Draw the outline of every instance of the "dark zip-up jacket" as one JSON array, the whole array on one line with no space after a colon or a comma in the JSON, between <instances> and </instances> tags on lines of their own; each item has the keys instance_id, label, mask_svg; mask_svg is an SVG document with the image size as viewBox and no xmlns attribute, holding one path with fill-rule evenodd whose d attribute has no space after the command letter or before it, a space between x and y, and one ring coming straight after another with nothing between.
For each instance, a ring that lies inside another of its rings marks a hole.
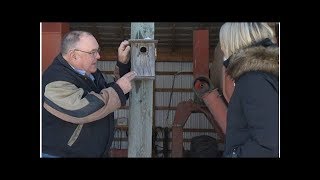
<instances>
[{"instance_id":1,"label":"dark zip-up jacket","mask_svg":"<svg viewBox=\"0 0 320 180\"><path fill-rule=\"evenodd\" d=\"M278 47L272 46L265 47L261 46L256 46L254 47L247 48L234 55L231 59L226 72L235 80L235 88L230 100L228 107L227 120L226 139L224 155L226 157L279 157L279 51Z\"/></svg>"},{"instance_id":2,"label":"dark zip-up jacket","mask_svg":"<svg viewBox=\"0 0 320 180\"><path fill-rule=\"evenodd\" d=\"M125 95L120 87L115 82L107 83L99 70L92 74L96 80L92 81L89 77L80 74L74 70L60 54L59 54L48 68L43 74L42 79L42 100L43 104L42 113L42 152L59 157L101 157L105 152L109 150L113 140L114 128L114 116L113 112L121 106L125 104L129 94ZM130 71L130 63L124 64L118 62L115 71L116 79Z\"/></svg>"}]
</instances>

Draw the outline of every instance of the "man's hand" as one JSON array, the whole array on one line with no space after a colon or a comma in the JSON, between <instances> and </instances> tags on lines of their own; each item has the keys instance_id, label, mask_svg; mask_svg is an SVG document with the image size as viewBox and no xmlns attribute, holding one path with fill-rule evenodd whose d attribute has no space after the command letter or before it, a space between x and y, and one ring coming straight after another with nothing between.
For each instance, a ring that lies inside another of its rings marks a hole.
<instances>
[{"instance_id":1,"label":"man's hand","mask_svg":"<svg viewBox=\"0 0 320 180\"><path fill-rule=\"evenodd\" d=\"M120 45L118 49L118 60L122 63L127 64L130 58L130 50L129 41L125 40L120 44Z\"/></svg>"},{"instance_id":2,"label":"man's hand","mask_svg":"<svg viewBox=\"0 0 320 180\"><path fill-rule=\"evenodd\" d=\"M129 72L115 82L120 86L120 87L123 91L125 95L126 94L132 89L131 81L136 77L137 73L133 71Z\"/></svg>"}]
</instances>

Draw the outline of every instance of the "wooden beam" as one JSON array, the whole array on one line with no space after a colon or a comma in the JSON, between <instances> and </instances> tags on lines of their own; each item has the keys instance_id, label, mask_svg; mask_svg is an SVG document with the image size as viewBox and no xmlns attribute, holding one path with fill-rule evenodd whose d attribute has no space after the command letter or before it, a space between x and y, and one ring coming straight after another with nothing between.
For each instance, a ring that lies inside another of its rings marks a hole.
<instances>
[{"instance_id":1,"label":"wooden beam","mask_svg":"<svg viewBox=\"0 0 320 180\"><path fill-rule=\"evenodd\" d=\"M171 31L172 35L172 39L170 45L171 43L171 52L174 52L176 48L176 33L175 26L176 26L174 22L172 25Z\"/></svg>"},{"instance_id":2,"label":"wooden beam","mask_svg":"<svg viewBox=\"0 0 320 180\"><path fill-rule=\"evenodd\" d=\"M154 79L142 79L140 80L134 80L132 84L133 84L133 88L130 94L130 114L128 124L129 131L128 138L128 157L152 157L152 140L153 100L153 92ZM131 39L142 39L147 38L154 39L154 23L131 23ZM131 62L133 62L133 58L131 56ZM155 63L152 64L155 66Z\"/></svg>"},{"instance_id":3,"label":"wooden beam","mask_svg":"<svg viewBox=\"0 0 320 180\"><path fill-rule=\"evenodd\" d=\"M92 31L91 32L95 38L96 38L98 42L102 42L101 37L99 33L99 31L97 27L97 23L91 23L93 24L92 27Z\"/></svg>"}]
</instances>

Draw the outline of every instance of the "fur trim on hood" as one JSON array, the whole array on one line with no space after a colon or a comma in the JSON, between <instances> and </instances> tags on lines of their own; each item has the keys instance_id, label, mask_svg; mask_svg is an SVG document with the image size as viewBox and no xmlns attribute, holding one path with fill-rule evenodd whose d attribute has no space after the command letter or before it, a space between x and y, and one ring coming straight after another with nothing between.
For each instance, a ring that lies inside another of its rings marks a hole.
<instances>
[{"instance_id":1,"label":"fur trim on hood","mask_svg":"<svg viewBox=\"0 0 320 180\"><path fill-rule=\"evenodd\" d=\"M273 74L274 75L278 77L279 77L279 48L277 47L266 47L260 46L258 47L252 47L241 50L230 58L230 62L227 69L227 73L235 80L239 80L237 79L242 75L247 72L254 71L260 71Z\"/></svg>"}]
</instances>

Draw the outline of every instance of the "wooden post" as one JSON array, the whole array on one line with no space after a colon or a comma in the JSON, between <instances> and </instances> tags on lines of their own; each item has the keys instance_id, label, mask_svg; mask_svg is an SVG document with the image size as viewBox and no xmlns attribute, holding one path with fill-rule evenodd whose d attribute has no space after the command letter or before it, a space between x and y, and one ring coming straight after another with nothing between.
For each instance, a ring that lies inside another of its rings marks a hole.
<instances>
[{"instance_id":1,"label":"wooden post","mask_svg":"<svg viewBox=\"0 0 320 180\"><path fill-rule=\"evenodd\" d=\"M152 137L153 103L153 79L139 79L134 81L133 82L133 88L131 92L130 99L130 110L128 126L128 157L151 157L152 153ZM154 23L131 23L131 39L143 39L147 38L150 39L154 39ZM155 63L152 65L155 66Z\"/></svg>"}]
</instances>

